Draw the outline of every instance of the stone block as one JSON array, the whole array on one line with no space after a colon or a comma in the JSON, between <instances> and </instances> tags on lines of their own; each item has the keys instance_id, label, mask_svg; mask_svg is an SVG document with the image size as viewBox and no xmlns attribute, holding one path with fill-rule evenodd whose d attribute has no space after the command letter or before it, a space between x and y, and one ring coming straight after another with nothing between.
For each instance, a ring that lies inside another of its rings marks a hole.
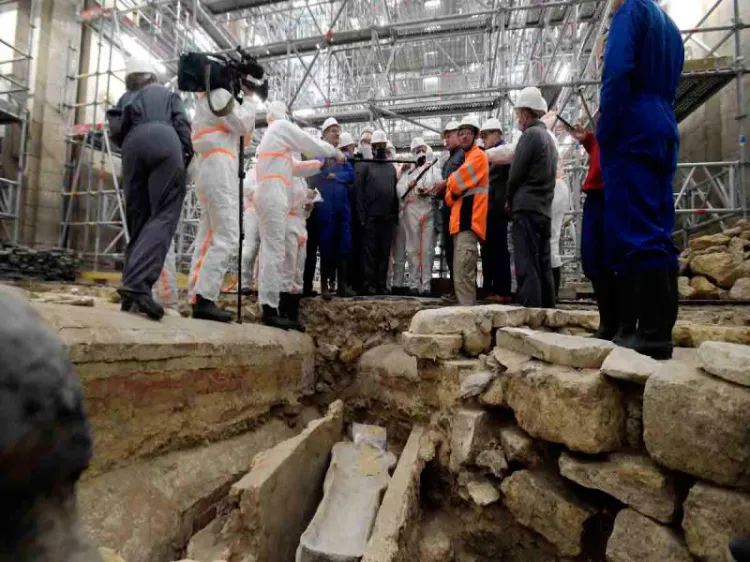
<instances>
[{"instance_id":1,"label":"stone block","mask_svg":"<svg viewBox=\"0 0 750 562\"><path fill-rule=\"evenodd\" d=\"M255 457L252 470L231 488L230 495L238 498L243 522L250 540L250 552L254 553L258 562L292 561L302 533L312 518L316 510L333 446L341 439L343 428L343 403L338 401L330 406L327 417L312 421L302 433Z\"/></svg>"},{"instance_id":2,"label":"stone block","mask_svg":"<svg viewBox=\"0 0 750 562\"><path fill-rule=\"evenodd\" d=\"M595 510L573 496L559 477L538 471L521 470L514 473L503 481L501 487L504 497L504 503L518 522L540 534L556 547L559 553L564 556L578 556L581 552L581 541L586 520L595 514Z\"/></svg>"},{"instance_id":3,"label":"stone block","mask_svg":"<svg viewBox=\"0 0 750 562\"><path fill-rule=\"evenodd\" d=\"M463 332L463 350L466 355L470 357L475 357L490 350L492 346L492 335L488 332L477 330Z\"/></svg>"},{"instance_id":4,"label":"stone block","mask_svg":"<svg viewBox=\"0 0 750 562\"><path fill-rule=\"evenodd\" d=\"M601 373L612 378L633 382L644 385L648 379L656 370L660 368L661 363L651 358L629 349L621 347L618 347L611 352L605 360L601 369Z\"/></svg>"},{"instance_id":5,"label":"stone block","mask_svg":"<svg viewBox=\"0 0 750 562\"><path fill-rule=\"evenodd\" d=\"M664 523L671 523L678 505L673 478L665 471L659 467L645 454L612 453L606 460L594 460L580 458L563 452L559 460L560 475L584 487L600 490L617 499L641 513Z\"/></svg>"},{"instance_id":6,"label":"stone block","mask_svg":"<svg viewBox=\"0 0 750 562\"><path fill-rule=\"evenodd\" d=\"M516 425L506 425L501 427L498 431L499 440L506 458L507 462L515 462L527 467L536 467L541 465L543 459L541 454L534 439Z\"/></svg>"},{"instance_id":7,"label":"stone block","mask_svg":"<svg viewBox=\"0 0 750 562\"><path fill-rule=\"evenodd\" d=\"M618 513L612 534L607 544L606 555L607 562L692 562L692 558L684 544L674 531L667 527L661 525L631 509L624 509Z\"/></svg>"},{"instance_id":8,"label":"stone block","mask_svg":"<svg viewBox=\"0 0 750 562\"><path fill-rule=\"evenodd\" d=\"M689 244L691 251L699 251L715 246L727 246L732 238L724 234L714 234L712 235L701 236L690 240Z\"/></svg>"},{"instance_id":9,"label":"stone block","mask_svg":"<svg viewBox=\"0 0 750 562\"><path fill-rule=\"evenodd\" d=\"M402 336L403 345L404 349L408 354L418 358L434 360L443 359L450 359L458 357L463 345L463 337L459 334L438 335L432 334L419 334L406 332Z\"/></svg>"},{"instance_id":10,"label":"stone block","mask_svg":"<svg viewBox=\"0 0 750 562\"><path fill-rule=\"evenodd\" d=\"M678 291L680 299L689 299L694 298L696 292L694 288L690 285L690 278L684 276L678 277Z\"/></svg>"},{"instance_id":11,"label":"stone block","mask_svg":"<svg viewBox=\"0 0 750 562\"><path fill-rule=\"evenodd\" d=\"M699 559L708 562L726 562L725 554L728 543L734 538L750 535L750 494L725 489L698 482L691 489L684 506L684 515L682 525L690 552Z\"/></svg>"},{"instance_id":12,"label":"stone block","mask_svg":"<svg viewBox=\"0 0 750 562\"><path fill-rule=\"evenodd\" d=\"M478 330L485 333L490 333L493 326L493 318L496 313L490 313L486 307L445 307L418 311L412 319L409 332L413 334L457 334L470 333Z\"/></svg>"},{"instance_id":13,"label":"stone block","mask_svg":"<svg viewBox=\"0 0 750 562\"><path fill-rule=\"evenodd\" d=\"M623 444L625 435L625 411L621 393L615 384L595 370L578 371L569 367L542 364L537 362L525 374L508 378L507 401L514 412L519 425L532 436L564 445L573 450L593 454L617 450Z\"/></svg>"},{"instance_id":14,"label":"stone block","mask_svg":"<svg viewBox=\"0 0 750 562\"><path fill-rule=\"evenodd\" d=\"M694 291L693 298L707 300L714 299L718 299L720 295L720 289L703 276L699 275L691 278L690 285Z\"/></svg>"},{"instance_id":15,"label":"stone block","mask_svg":"<svg viewBox=\"0 0 750 562\"><path fill-rule=\"evenodd\" d=\"M497 346L519 353L527 354L547 362L581 368L600 368L607 355L616 347L612 342L584 337L541 332L517 328L503 328L497 332Z\"/></svg>"},{"instance_id":16,"label":"stone block","mask_svg":"<svg viewBox=\"0 0 750 562\"><path fill-rule=\"evenodd\" d=\"M486 305L481 307L485 311L490 315L492 322L492 327L496 328L507 327L516 327L525 325L530 322L532 316L537 316L531 310L524 307L504 305Z\"/></svg>"},{"instance_id":17,"label":"stone block","mask_svg":"<svg viewBox=\"0 0 750 562\"><path fill-rule=\"evenodd\" d=\"M486 470L490 474L498 479L502 479L507 475L509 468L505 455L502 449L497 448L485 449L477 455L476 462L477 466Z\"/></svg>"},{"instance_id":18,"label":"stone block","mask_svg":"<svg viewBox=\"0 0 750 562\"><path fill-rule=\"evenodd\" d=\"M746 345L750 345L750 327L730 326L725 326L714 324L699 324L690 322L678 321L673 331L673 336L674 344L681 347L697 347L704 342L709 341L722 341Z\"/></svg>"},{"instance_id":19,"label":"stone block","mask_svg":"<svg viewBox=\"0 0 750 562\"><path fill-rule=\"evenodd\" d=\"M434 453L434 446L430 442L422 426L415 426L411 432L382 501L362 562L410 562L418 559L419 546L418 541L419 511L419 490L422 471L430 452Z\"/></svg>"},{"instance_id":20,"label":"stone block","mask_svg":"<svg viewBox=\"0 0 750 562\"><path fill-rule=\"evenodd\" d=\"M474 475L468 481L466 485L468 494L472 501L478 506L485 507L494 503L500 500L500 494L496 487L486 478Z\"/></svg>"},{"instance_id":21,"label":"stone block","mask_svg":"<svg viewBox=\"0 0 750 562\"><path fill-rule=\"evenodd\" d=\"M485 390L496 377L494 373L487 371L481 371L483 372L472 373L461 377L460 386L461 398L466 399L481 395Z\"/></svg>"},{"instance_id":22,"label":"stone block","mask_svg":"<svg viewBox=\"0 0 750 562\"><path fill-rule=\"evenodd\" d=\"M694 274L705 276L722 288L730 289L738 276L734 271L737 267L742 265L742 261L737 259L735 256L727 252L696 255L691 260L690 267Z\"/></svg>"},{"instance_id":23,"label":"stone block","mask_svg":"<svg viewBox=\"0 0 750 562\"><path fill-rule=\"evenodd\" d=\"M381 450L386 450L387 440L387 433L386 428L374 425L356 423L352 423L349 429L349 437L355 444L368 443L376 447Z\"/></svg>"},{"instance_id":24,"label":"stone block","mask_svg":"<svg viewBox=\"0 0 750 562\"><path fill-rule=\"evenodd\" d=\"M450 445L451 451L449 465L451 471L456 472L464 465L473 463L487 431L487 415L485 411L479 410L462 409L457 412L452 420Z\"/></svg>"},{"instance_id":25,"label":"stone block","mask_svg":"<svg viewBox=\"0 0 750 562\"><path fill-rule=\"evenodd\" d=\"M704 342L697 350L704 370L715 376L746 387L750 387L750 346L721 342Z\"/></svg>"},{"instance_id":26,"label":"stone block","mask_svg":"<svg viewBox=\"0 0 750 562\"><path fill-rule=\"evenodd\" d=\"M325 478L323 498L310 524L301 537L295 560L299 562L359 562L363 555L378 511L383 493L390 479L389 471L396 463L396 456L367 443L357 445L351 442L341 442L334 445L331 463Z\"/></svg>"},{"instance_id":27,"label":"stone block","mask_svg":"<svg viewBox=\"0 0 750 562\"><path fill-rule=\"evenodd\" d=\"M650 455L661 465L723 485L750 489L750 472L748 466L750 449L750 389L730 383L703 373L698 367L674 360L668 362L648 380L645 388L643 410L645 444Z\"/></svg>"},{"instance_id":28,"label":"stone block","mask_svg":"<svg viewBox=\"0 0 750 562\"><path fill-rule=\"evenodd\" d=\"M750 278L739 278L734 284L730 292L730 298L734 300L750 300Z\"/></svg>"}]
</instances>

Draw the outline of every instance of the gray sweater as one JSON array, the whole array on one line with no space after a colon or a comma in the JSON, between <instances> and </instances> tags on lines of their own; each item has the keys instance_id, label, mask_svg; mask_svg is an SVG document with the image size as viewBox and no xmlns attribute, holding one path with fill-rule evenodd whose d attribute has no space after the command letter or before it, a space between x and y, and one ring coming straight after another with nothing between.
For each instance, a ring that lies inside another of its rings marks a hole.
<instances>
[{"instance_id":1,"label":"gray sweater","mask_svg":"<svg viewBox=\"0 0 750 562\"><path fill-rule=\"evenodd\" d=\"M551 205L553 200L558 160L558 155L555 144L544 123L537 120L526 128L517 145L509 173L507 184L507 198L510 203L511 213L522 212L535 212L551 218Z\"/></svg>"}]
</instances>

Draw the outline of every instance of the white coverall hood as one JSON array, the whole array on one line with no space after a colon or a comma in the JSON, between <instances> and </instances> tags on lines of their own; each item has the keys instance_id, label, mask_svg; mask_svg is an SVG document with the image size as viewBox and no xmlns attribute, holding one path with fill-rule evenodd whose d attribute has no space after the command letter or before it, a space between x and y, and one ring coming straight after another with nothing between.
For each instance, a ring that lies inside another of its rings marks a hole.
<instances>
[{"instance_id":1,"label":"white coverall hood","mask_svg":"<svg viewBox=\"0 0 750 562\"><path fill-rule=\"evenodd\" d=\"M267 119L269 124L274 121L282 120L286 119L288 113L288 109L285 103L281 101L277 100L269 103L267 109Z\"/></svg>"}]
</instances>

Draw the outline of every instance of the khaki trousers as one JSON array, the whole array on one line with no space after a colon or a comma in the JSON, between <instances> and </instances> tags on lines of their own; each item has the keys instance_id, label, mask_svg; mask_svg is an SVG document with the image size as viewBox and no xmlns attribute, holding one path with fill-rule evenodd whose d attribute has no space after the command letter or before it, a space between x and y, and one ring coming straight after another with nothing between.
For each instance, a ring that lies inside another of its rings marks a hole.
<instances>
[{"instance_id":1,"label":"khaki trousers","mask_svg":"<svg viewBox=\"0 0 750 562\"><path fill-rule=\"evenodd\" d=\"M476 304L476 290L477 264L479 255L478 248L478 238L472 231L462 231L454 236L454 261L453 265L454 281L454 289L459 305L466 306L471 306Z\"/></svg>"}]
</instances>

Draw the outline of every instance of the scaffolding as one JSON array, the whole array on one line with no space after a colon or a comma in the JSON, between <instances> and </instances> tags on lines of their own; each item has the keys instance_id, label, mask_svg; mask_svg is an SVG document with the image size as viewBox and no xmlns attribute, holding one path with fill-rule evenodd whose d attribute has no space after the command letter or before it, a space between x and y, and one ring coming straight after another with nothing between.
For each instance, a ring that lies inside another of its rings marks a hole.
<instances>
[{"instance_id":1,"label":"scaffolding","mask_svg":"<svg viewBox=\"0 0 750 562\"><path fill-rule=\"evenodd\" d=\"M439 133L446 121L473 114L481 118L497 116L508 130L513 130L513 101L518 91L529 85L540 86L551 107L571 122L583 120L597 111L603 46L613 0L372 0L181 0L144 2L121 0L100 5L81 4L82 39L69 52L69 155L61 243L82 251L95 267L118 267L127 235L120 208L110 198L121 199L116 180L119 157L100 149L104 110L113 100L110 83L122 82L122 69L113 63L112 50L126 54L136 44L162 63L167 74L175 74L178 55L188 50L214 51L244 45L267 67L271 78L271 98L286 100L297 117L316 127L332 115L355 135L367 124L384 128L400 150L417 134L436 147L441 145ZM675 108L681 121L731 82L736 82L738 154L725 162L681 162L674 186L679 233L690 232L747 213L748 203L747 105L745 86L748 25L743 23L739 0L716 0L696 25L682 31L688 57ZM588 157L562 130L557 130L572 194L571 227L563 245L564 258L574 262L580 255L581 188ZM200 208L190 193L176 240L180 268L188 267ZM79 167L84 153L97 155L89 164ZM98 43L96 64L92 64L91 41ZM729 21L713 21L728 9ZM264 127L264 116L259 105L258 128ZM100 95L100 84L106 83L107 96Z\"/></svg>"}]
</instances>

